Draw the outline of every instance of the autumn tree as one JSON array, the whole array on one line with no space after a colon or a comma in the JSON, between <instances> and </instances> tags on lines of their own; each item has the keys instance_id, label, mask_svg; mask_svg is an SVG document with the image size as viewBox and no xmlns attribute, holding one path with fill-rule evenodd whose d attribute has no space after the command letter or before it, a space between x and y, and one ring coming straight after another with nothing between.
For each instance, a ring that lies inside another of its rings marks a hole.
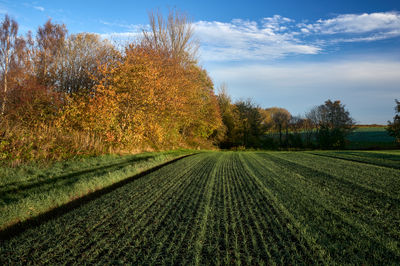
<instances>
[{"instance_id":1,"label":"autumn tree","mask_svg":"<svg viewBox=\"0 0 400 266\"><path fill-rule=\"evenodd\" d=\"M9 96L10 106L9 119L15 122L19 122L29 127L36 126L42 123L50 124L57 115L61 97L55 90L55 86L60 84L57 69L60 63L61 48L63 47L63 37L66 32L65 26L53 25L50 20L43 27L39 27L36 42L29 31L25 38L17 36L15 40L14 55L10 65L10 72L13 82L13 93Z\"/></svg>"},{"instance_id":2,"label":"autumn tree","mask_svg":"<svg viewBox=\"0 0 400 266\"><path fill-rule=\"evenodd\" d=\"M218 99L214 91L214 85L206 70L197 64L195 57L195 44L192 26L185 16L174 11L170 13L166 20L159 14L150 17L152 32L144 32L143 38L126 46L124 50L117 49L109 41L101 39L98 35L87 33L67 35L66 25L56 24L49 20L39 28L35 37L29 32L25 38L17 36L17 24L6 17L0 37L2 37L2 81L3 88L0 101L3 113L7 110L7 116L3 116L0 135L5 136L11 151L15 145L28 148L27 157L32 158L29 149L49 148L43 154L57 150L58 158L94 151L101 152L109 150L139 151L150 148L154 149L184 147L210 147L216 140L223 127ZM19 133L6 136L6 127L12 123L20 129ZM44 132L51 132L51 136L44 136ZM50 143L45 145L36 145L36 143ZM28 140L20 136L30 136Z\"/></svg>"},{"instance_id":3,"label":"autumn tree","mask_svg":"<svg viewBox=\"0 0 400 266\"><path fill-rule=\"evenodd\" d=\"M198 139L207 138L213 134L214 130L220 127L222 122L221 119L217 99L214 90L213 82L206 71L197 65L193 65L189 67L181 67L185 74L188 84L185 95L186 93L186 105L184 109L187 110L183 120L186 123L182 129L184 136L188 136L191 138ZM179 91L177 92L180 94L183 92Z\"/></svg>"},{"instance_id":4,"label":"autumn tree","mask_svg":"<svg viewBox=\"0 0 400 266\"><path fill-rule=\"evenodd\" d=\"M163 53L143 44L131 44L126 49L121 59L113 66L106 64L102 65L100 70L102 79L97 81L94 94L89 97L76 97L71 99L64 113L63 120L72 127L82 130L88 130L95 132L114 144L133 147L144 146L158 147L176 145L180 143L195 143L199 141L206 141L220 125L221 121L216 97L213 90L213 84L205 71L196 65L182 66L174 57L165 57ZM75 121L73 125L71 121Z\"/></svg>"},{"instance_id":5,"label":"autumn tree","mask_svg":"<svg viewBox=\"0 0 400 266\"><path fill-rule=\"evenodd\" d=\"M396 114L393 118L393 122L389 121L388 120L388 125L386 129L388 131L389 135L395 137L397 142L400 143L400 100L399 102L396 98L395 102L396 102L395 112Z\"/></svg>"},{"instance_id":6,"label":"autumn tree","mask_svg":"<svg viewBox=\"0 0 400 266\"><path fill-rule=\"evenodd\" d=\"M219 146L222 148L230 148L234 146L237 138L236 136L238 132L238 124L239 120L236 106L232 102L232 100L227 91L227 86L223 83L219 89L217 99L218 97L218 103L221 114L223 125L220 129L222 137L219 142Z\"/></svg>"}]
</instances>

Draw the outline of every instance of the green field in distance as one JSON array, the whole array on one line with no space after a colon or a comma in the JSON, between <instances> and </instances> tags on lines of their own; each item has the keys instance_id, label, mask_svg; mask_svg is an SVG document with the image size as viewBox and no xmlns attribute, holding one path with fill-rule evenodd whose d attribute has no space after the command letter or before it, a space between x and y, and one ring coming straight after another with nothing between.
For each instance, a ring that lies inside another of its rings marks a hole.
<instances>
[{"instance_id":1,"label":"green field in distance","mask_svg":"<svg viewBox=\"0 0 400 266\"><path fill-rule=\"evenodd\" d=\"M387 149L396 147L395 138L389 135L385 128L386 127L359 127L346 138L349 142L347 146L348 149L383 149L387 148Z\"/></svg>"}]
</instances>

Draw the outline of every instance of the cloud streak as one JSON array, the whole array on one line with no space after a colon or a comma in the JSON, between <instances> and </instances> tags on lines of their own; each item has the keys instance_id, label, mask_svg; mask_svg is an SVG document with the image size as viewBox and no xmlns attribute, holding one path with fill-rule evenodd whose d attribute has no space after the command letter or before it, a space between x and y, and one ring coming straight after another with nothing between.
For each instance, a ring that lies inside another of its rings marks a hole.
<instances>
[{"instance_id":1,"label":"cloud streak","mask_svg":"<svg viewBox=\"0 0 400 266\"><path fill-rule=\"evenodd\" d=\"M147 25L137 24L131 24L119 22L112 22L103 20L99 20L100 23L106 26L118 28L123 28L128 29L131 31L140 31L145 28L147 27Z\"/></svg>"},{"instance_id":2,"label":"cloud streak","mask_svg":"<svg viewBox=\"0 0 400 266\"><path fill-rule=\"evenodd\" d=\"M355 34L361 34L375 32L387 32L398 31L400 28L400 14L396 12L386 12L382 13L373 13L369 14L365 13L360 15L350 14L340 15L334 18L330 19L323 20L321 19L317 21L317 23L305 25L307 28L312 30L317 33L326 34L340 34L344 33Z\"/></svg>"},{"instance_id":3,"label":"cloud streak","mask_svg":"<svg viewBox=\"0 0 400 266\"><path fill-rule=\"evenodd\" d=\"M42 12L46 11L45 10L45 8L40 6L33 6L33 8Z\"/></svg>"}]
</instances>

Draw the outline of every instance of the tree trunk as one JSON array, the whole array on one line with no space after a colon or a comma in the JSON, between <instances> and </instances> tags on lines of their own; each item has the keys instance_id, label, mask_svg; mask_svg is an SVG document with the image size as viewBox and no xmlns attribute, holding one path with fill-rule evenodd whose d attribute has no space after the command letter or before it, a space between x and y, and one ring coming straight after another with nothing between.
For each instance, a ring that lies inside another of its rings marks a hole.
<instances>
[{"instance_id":1,"label":"tree trunk","mask_svg":"<svg viewBox=\"0 0 400 266\"><path fill-rule=\"evenodd\" d=\"M3 102L2 101L1 115L4 116L6 106L7 98L7 89L8 91L7 82L8 69L9 59L9 55L10 39L8 35L7 38L7 43L5 60L4 77L4 81L3 79L4 84L3 85L4 89Z\"/></svg>"},{"instance_id":2,"label":"tree trunk","mask_svg":"<svg viewBox=\"0 0 400 266\"><path fill-rule=\"evenodd\" d=\"M286 125L285 132L286 133L285 140L285 146L288 147L288 125Z\"/></svg>"}]
</instances>

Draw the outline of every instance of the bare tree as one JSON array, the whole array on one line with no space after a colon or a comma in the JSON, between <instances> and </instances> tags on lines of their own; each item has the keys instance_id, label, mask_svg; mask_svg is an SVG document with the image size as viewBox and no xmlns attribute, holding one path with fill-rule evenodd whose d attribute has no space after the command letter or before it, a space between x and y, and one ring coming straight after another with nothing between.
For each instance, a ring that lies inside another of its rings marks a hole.
<instances>
[{"instance_id":1,"label":"bare tree","mask_svg":"<svg viewBox=\"0 0 400 266\"><path fill-rule=\"evenodd\" d=\"M175 10L171 10L166 20L160 11L149 13L149 17L150 31L143 30L144 43L155 49L159 50L167 55L180 60L184 64L195 62L198 48L198 43L194 36L194 29L192 24L186 15Z\"/></svg>"},{"instance_id":2,"label":"bare tree","mask_svg":"<svg viewBox=\"0 0 400 266\"><path fill-rule=\"evenodd\" d=\"M10 66L17 57L17 48L19 39L17 35L18 33L18 25L16 21L12 19L6 14L2 24L1 22L0 35L0 61L3 77L3 96L1 110L1 114L4 115L6 107L7 102L8 84L8 77L10 69Z\"/></svg>"},{"instance_id":3,"label":"bare tree","mask_svg":"<svg viewBox=\"0 0 400 266\"><path fill-rule=\"evenodd\" d=\"M291 117L291 114L286 109L282 108L270 108L273 109L272 114L272 121L274 124L275 129L277 129L279 133L279 145L282 146L282 132L284 128L286 132L286 138L287 140L289 122Z\"/></svg>"},{"instance_id":4,"label":"bare tree","mask_svg":"<svg viewBox=\"0 0 400 266\"><path fill-rule=\"evenodd\" d=\"M51 22L50 18L44 25L43 27L39 27L36 37L37 45L38 46L36 58L37 58L37 66L36 68L38 80L44 85L54 85L57 74L57 68L61 61L61 55L65 42L67 32L66 25L55 24Z\"/></svg>"},{"instance_id":5,"label":"bare tree","mask_svg":"<svg viewBox=\"0 0 400 266\"><path fill-rule=\"evenodd\" d=\"M69 93L74 93L79 92L90 93L93 89L96 83L96 78L100 78L98 72L98 66L114 60L117 55L117 52L108 40L101 40L99 35L88 33L80 33L78 34L74 34L68 37L62 51L62 59L57 70L57 78L59 81L58 90Z\"/></svg>"}]
</instances>

